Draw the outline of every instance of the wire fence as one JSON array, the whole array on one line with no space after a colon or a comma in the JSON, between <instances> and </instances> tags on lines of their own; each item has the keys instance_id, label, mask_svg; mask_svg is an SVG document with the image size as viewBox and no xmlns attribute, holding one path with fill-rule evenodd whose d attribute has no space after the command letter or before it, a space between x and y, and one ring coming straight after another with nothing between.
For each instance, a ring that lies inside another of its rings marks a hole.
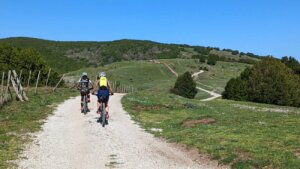
<instances>
[{"instance_id":1,"label":"wire fence","mask_svg":"<svg viewBox=\"0 0 300 169\"><path fill-rule=\"evenodd\" d=\"M38 86L48 86L49 79L51 75L51 69L49 69L47 76L46 83L44 84L40 84L41 78L40 73L41 75L41 70L35 71L29 70L24 74L28 77L21 76L25 73L22 69L19 74L14 70L10 70L6 72L2 72L1 80L0 93L0 108L7 103L13 100L14 96L19 101L29 101L29 99L26 94L26 93L33 83L35 88L34 92L36 95ZM63 74L62 76L58 82L52 90L53 91L55 91L59 85L62 81L62 80L64 76ZM33 73L34 74L38 75L36 77L32 77ZM22 83L25 84L27 83L26 87L23 86Z\"/></svg>"}]
</instances>

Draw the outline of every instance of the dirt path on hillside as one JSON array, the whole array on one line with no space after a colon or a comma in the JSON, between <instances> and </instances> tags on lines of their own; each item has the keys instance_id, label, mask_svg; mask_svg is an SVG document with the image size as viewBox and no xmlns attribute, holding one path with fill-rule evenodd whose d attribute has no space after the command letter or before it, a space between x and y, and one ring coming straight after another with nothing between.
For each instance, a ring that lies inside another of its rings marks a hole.
<instances>
[{"instance_id":1,"label":"dirt path on hillside","mask_svg":"<svg viewBox=\"0 0 300 169\"><path fill-rule=\"evenodd\" d=\"M96 106L96 98L92 95L92 103L90 104L91 112L86 115L81 114L78 106L80 99L79 97L69 99L59 106L52 116L51 115L43 126L43 130L35 135L33 143L28 146L24 153L20 158L19 164L19 168L36 169L79 169L86 168L91 169L114 168L136 169L183 168L195 168L199 169L204 168L217 168L217 164L206 159L196 158L191 155L191 153L184 150L162 140L154 137L151 134L147 133L131 120L130 116L123 109L120 101L123 95L117 94L111 97L110 104L112 104L109 123L107 127L103 128L96 121L98 117L95 112Z\"/></svg>"},{"instance_id":2,"label":"dirt path on hillside","mask_svg":"<svg viewBox=\"0 0 300 169\"><path fill-rule=\"evenodd\" d=\"M201 70L198 72L196 72L192 74L193 79L194 78L199 77L197 76L205 71Z\"/></svg>"},{"instance_id":3,"label":"dirt path on hillside","mask_svg":"<svg viewBox=\"0 0 300 169\"><path fill-rule=\"evenodd\" d=\"M166 63L164 61L163 64L177 77L178 77L178 73Z\"/></svg>"},{"instance_id":4,"label":"dirt path on hillside","mask_svg":"<svg viewBox=\"0 0 300 169\"><path fill-rule=\"evenodd\" d=\"M196 88L199 90L203 91L211 95L212 97L205 99L200 100L203 101L208 101L213 100L217 98L221 97L221 95L217 93L216 93L213 91L209 91L200 87L197 86ZM164 62L163 64L177 77L178 77L178 73L173 69L166 63ZM193 78L198 76L200 74L204 72L203 70L198 72L197 72L192 75Z\"/></svg>"}]
</instances>

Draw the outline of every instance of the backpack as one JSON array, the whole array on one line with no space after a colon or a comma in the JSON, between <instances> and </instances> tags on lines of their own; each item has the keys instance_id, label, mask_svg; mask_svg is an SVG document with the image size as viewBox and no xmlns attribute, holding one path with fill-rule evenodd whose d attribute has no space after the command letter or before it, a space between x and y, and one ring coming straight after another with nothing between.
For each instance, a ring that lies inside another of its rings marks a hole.
<instances>
[{"instance_id":1,"label":"backpack","mask_svg":"<svg viewBox=\"0 0 300 169\"><path fill-rule=\"evenodd\" d=\"M89 84L90 82L89 78L81 78L80 81L80 87L83 88L88 89L89 88Z\"/></svg>"},{"instance_id":2,"label":"backpack","mask_svg":"<svg viewBox=\"0 0 300 169\"><path fill-rule=\"evenodd\" d=\"M101 77L99 80L99 87L106 87L107 89L108 85L108 82L106 77Z\"/></svg>"}]
</instances>

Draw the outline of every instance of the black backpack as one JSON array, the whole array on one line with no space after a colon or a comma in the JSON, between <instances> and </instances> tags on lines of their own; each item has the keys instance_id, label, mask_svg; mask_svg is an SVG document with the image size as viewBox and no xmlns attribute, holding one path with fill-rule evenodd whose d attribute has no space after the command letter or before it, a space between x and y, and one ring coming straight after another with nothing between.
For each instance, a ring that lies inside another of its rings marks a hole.
<instances>
[{"instance_id":1,"label":"black backpack","mask_svg":"<svg viewBox=\"0 0 300 169\"><path fill-rule=\"evenodd\" d=\"M80 80L80 87L83 88L88 89L89 87L89 83L90 81L88 77L82 77Z\"/></svg>"}]
</instances>

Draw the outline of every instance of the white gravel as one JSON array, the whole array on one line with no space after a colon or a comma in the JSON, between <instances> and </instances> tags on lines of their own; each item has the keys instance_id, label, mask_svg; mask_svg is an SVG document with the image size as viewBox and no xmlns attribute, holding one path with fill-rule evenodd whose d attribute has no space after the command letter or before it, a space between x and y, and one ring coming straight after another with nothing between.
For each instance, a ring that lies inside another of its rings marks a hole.
<instances>
[{"instance_id":1,"label":"white gravel","mask_svg":"<svg viewBox=\"0 0 300 169\"><path fill-rule=\"evenodd\" d=\"M36 169L93 169L110 168L143 169L192 168L217 168L217 163L205 160L201 161L193 159L191 154L175 146L160 139L154 137L150 134L145 132L136 124L131 120L129 115L123 109L120 101L123 95L119 94L115 94L110 100L111 110L110 114L109 125L104 128L99 125L96 121L98 117L95 112L96 106L96 98L92 95L91 112L86 115L80 113L79 105L80 97L70 99L59 105L57 109L44 125L42 131L36 134L34 140L20 157L22 160L18 161L19 168Z\"/></svg>"}]
</instances>

